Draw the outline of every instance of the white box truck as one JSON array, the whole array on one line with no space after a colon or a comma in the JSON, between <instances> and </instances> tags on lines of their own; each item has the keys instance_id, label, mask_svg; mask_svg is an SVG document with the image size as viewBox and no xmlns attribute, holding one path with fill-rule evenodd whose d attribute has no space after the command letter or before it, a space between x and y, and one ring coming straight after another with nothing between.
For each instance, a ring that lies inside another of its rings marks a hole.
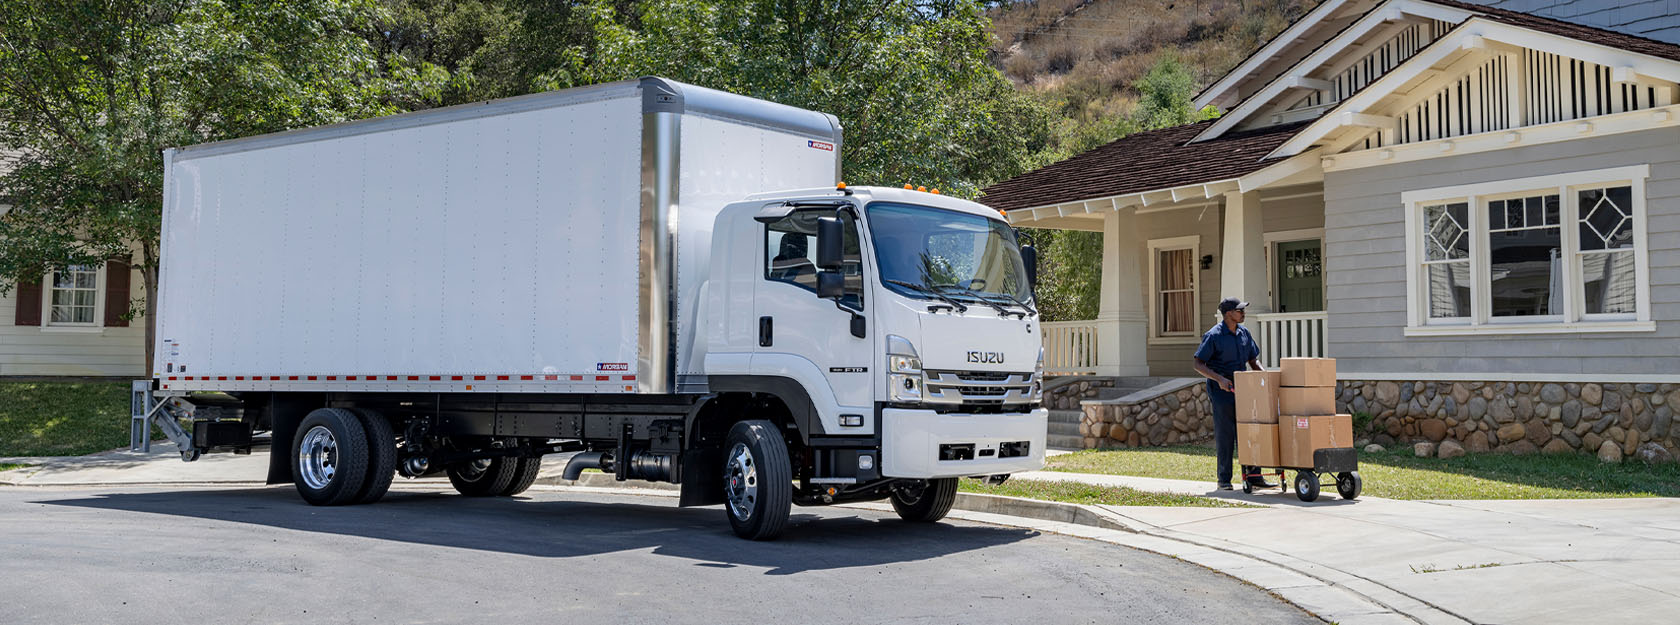
<instances>
[{"instance_id":1,"label":"white box truck","mask_svg":"<svg viewBox=\"0 0 1680 625\"><path fill-rule=\"evenodd\" d=\"M948 512L961 476L1001 477L1043 466L1047 411L1040 408L1042 352L1027 257L995 210L930 191L837 185L841 128L832 116L665 80L649 78L167 150L155 377L135 383L134 444L144 447L152 426L161 427L192 461L201 453L270 447L269 483L293 482L303 499L320 506L379 500L395 476L446 475L463 496L507 496L531 486L543 454L572 453L566 476L594 467L617 477L680 483L682 505L723 504L730 524L743 538L773 538L787 521L790 506L889 499L906 520L935 521Z\"/></svg>"}]
</instances>

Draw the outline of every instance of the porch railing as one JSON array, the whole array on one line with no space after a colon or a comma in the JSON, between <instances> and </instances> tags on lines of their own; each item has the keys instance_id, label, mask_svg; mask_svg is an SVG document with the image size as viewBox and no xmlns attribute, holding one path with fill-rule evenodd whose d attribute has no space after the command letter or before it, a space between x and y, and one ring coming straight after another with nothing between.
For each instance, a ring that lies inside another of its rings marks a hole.
<instances>
[{"instance_id":1,"label":"porch railing","mask_svg":"<svg viewBox=\"0 0 1680 625\"><path fill-rule=\"evenodd\" d=\"M1045 353L1045 371L1047 375L1095 374L1100 363L1098 352L1097 323L1094 319L1043 323L1041 328Z\"/></svg>"},{"instance_id":2,"label":"porch railing","mask_svg":"<svg viewBox=\"0 0 1680 625\"><path fill-rule=\"evenodd\" d=\"M1255 314L1249 317L1245 323L1261 350L1261 362L1269 368L1278 366L1279 359L1287 357L1323 357L1327 354L1325 332L1327 314L1321 310L1316 312Z\"/></svg>"}]
</instances>

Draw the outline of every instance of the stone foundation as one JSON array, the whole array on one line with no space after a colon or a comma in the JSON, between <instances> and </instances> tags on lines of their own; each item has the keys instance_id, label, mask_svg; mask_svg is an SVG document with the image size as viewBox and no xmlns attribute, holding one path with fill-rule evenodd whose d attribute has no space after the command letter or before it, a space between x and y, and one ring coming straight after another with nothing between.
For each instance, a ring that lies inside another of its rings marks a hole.
<instances>
[{"instance_id":1,"label":"stone foundation","mask_svg":"<svg viewBox=\"0 0 1680 625\"><path fill-rule=\"evenodd\" d=\"M1536 382L1449 382L1339 381L1338 386L1338 410L1371 415L1369 429L1354 436L1385 445L1431 442L1436 453L1444 455L1467 452L1540 453L1581 453L1597 455L1606 462L1618 462L1631 455L1648 462L1669 462L1680 452L1680 424L1673 419L1675 408L1680 405L1680 385Z\"/></svg>"},{"instance_id":2,"label":"stone foundation","mask_svg":"<svg viewBox=\"0 0 1680 625\"><path fill-rule=\"evenodd\" d=\"M1134 402L1123 400L1087 401L1082 404L1084 415L1080 429L1085 448L1162 446L1193 443L1210 438L1213 432L1211 410L1204 385L1200 379L1187 379L1181 387Z\"/></svg>"},{"instance_id":3,"label":"stone foundation","mask_svg":"<svg viewBox=\"0 0 1680 625\"><path fill-rule=\"evenodd\" d=\"M1043 404L1045 408L1056 410L1080 410L1080 400L1097 398L1101 389L1114 387L1116 379L1109 377L1077 376L1076 380L1045 389Z\"/></svg>"}]
</instances>

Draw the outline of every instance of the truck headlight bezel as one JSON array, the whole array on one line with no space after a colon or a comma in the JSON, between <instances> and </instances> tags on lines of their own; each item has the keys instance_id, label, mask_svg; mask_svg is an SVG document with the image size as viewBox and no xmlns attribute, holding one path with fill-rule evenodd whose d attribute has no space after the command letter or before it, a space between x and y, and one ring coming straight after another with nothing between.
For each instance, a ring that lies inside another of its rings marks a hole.
<instances>
[{"instance_id":1,"label":"truck headlight bezel","mask_svg":"<svg viewBox=\"0 0 1680 625\"><path fill-rule=\"evenodd\" d=\"M896 403L920 403L924 397L923 387L924 379L923 365L914 346L908 339L895 335L888 335L886 343L888 360L888 369L887 388L889 401Z\"/></svg>"}]
</instances>

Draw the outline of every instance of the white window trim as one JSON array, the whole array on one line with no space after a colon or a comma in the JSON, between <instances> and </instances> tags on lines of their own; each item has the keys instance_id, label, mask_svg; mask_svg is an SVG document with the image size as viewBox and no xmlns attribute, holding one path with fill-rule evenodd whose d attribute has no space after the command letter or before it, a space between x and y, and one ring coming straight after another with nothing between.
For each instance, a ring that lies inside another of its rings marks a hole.
<instances>
[{"instance_id":1,"label":"white window trim","mask_svg":"<svg viewBox=\"0 0 1680 625\"><path fill-rule=\"evenodd\" d=\"M1321 227L1263 233L1263 252L1266 260L1268 288L1268 295L1271 310L1276 311L1280 305L1276 272L1276 244L1285 243L1316 239L1320 242L1321 259L1326 257L1326 245L1324 239L1325 229ZM1325 280L1326 273L1321 265L1321 303L1326 311L1328 290Z\"/></svg>"},{"instance_id":2,"label":"white window trim","mask_svg":"<svg viewBox=\"0 0 1680 625\"><path fill-rule=\"evenodd\" d=\"M1645 180L1649 175L1649 165L1634 166L1522 178L1403 192L1401 198L1405 209L1407 313L1405 336L1627 332L1650 332L1656 329L1651 317ZM1569 259L1564 265L1566 292L1564 311L1559 321L1501 321L1491 318L1483 297L1489 290L1486 202L1532 193L1555 193L1560 196L1565 256ZM1584 295L1576 264L1579 213L1576 189L1618 185L1631 185L1637 311L1636 315L1583 315ZM1421 208L1427 204L1437 204L1448 201L1467 202L1472 246L1470 262L1473 281L1471 318L1431 322L1425 309L1426 283L1419 270L1422 265Z\"/></svg>"},{"instance_id":3,"label":"white window trim","mask_svg":"<svg viewBox=\"0 0 1680 625\"><path fill-rule=\"evenodd\" d=\"M1148 256L1148 315L1149 331L1147 343L1153 345L1199 343L1201 333L1194 324L1188 333L1164 335L1159 332L1158 315L1159 306L1158 275L1159 252L1186 249L1191 250L1192 294L1192 323L1196 324L1201 318L1200 306L1202 281L1200 277L1200 235L1178 237L1148 240L1147 244Z\"/></svg>"},{"instance_id":4,"label":"white window trim","mask_svg":"<svg viewBox=\"0 0 1680 625\"><path fill-rule=\"evenodd\" d=\"M93 333L103 331L106 293L106 263L99 263L94 267L95 279L94 291L95 299L92 323L52 322L52 298L54 279L57 271L49 271L44 274L42 282L41 328L42 332Z\"/></svg>"}]
</instances>

